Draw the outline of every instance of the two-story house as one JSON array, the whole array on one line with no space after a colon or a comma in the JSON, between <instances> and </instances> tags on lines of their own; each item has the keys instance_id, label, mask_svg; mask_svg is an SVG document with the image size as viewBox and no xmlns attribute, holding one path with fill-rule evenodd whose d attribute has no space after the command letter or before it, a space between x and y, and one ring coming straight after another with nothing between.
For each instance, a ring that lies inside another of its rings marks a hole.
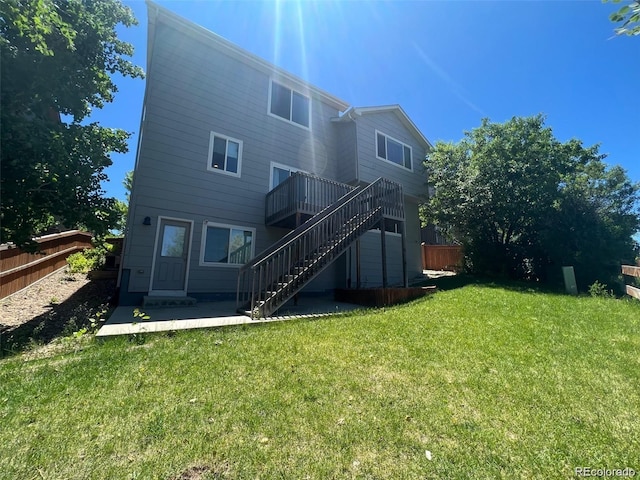
<instances>
[{"instance_id":1,"label":"two-story house","mask_svg":"<svg viewBox=\"0 0 640 480\"><path fill-rule=\"evenodd\" d=\"M297 293L327 292L337 288L401 285L421 274L419 201L427 189L422 163L430 144L399 105L357 108L155 4L148 1L149 19L146 87L120 282L120 304L138 304L145 295L181 295L209 301L239 297L247 309L259 307L279 294L278 304Z\"/></svg>"}]
</instances>

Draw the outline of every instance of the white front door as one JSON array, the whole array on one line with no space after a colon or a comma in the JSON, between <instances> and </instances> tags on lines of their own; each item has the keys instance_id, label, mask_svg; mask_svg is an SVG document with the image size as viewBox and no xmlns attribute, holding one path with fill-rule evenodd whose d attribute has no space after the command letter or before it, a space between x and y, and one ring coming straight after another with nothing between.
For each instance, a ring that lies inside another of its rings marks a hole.
<instances>
[{"instance_id":1,"label":"white front door","mask_svg":"<svg viewBox=\"0 0 640 480\"><path fill-rule=\"evenodd\" d=\"M157 295L164 294L169 295L186 294L186 284L191 233L191 222L164 218L160 218L160 223L157 235L152 280L151 293Z\"/></svg>"}]
</instances>

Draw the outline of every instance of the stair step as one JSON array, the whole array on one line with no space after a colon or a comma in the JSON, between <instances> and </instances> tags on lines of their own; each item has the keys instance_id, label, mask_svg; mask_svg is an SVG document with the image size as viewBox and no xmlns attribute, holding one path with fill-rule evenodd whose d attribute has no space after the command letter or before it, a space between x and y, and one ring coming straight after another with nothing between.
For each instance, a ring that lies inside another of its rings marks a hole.
<instances>
[{"instance_id":1,"label":"stair step","mask_svg":"<svg viewBox=\"0 0 640 480\"><path fill-rule=\"evenodd\" d=\"M161 308L184 307L194 306L198 303L195 298L187 296L143 296L142 308Z\"/></svg>"}]
</instances>

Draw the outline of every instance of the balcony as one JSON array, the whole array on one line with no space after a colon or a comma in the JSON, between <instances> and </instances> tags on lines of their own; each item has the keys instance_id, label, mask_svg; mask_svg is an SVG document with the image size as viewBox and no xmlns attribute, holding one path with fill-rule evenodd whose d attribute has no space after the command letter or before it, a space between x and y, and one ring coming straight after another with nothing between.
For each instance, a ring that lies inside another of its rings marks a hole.
<instances>
[{"instance_id":1,"label":"balcony","mask_svg":"<svg viewBox=\"0 0 640 480\"><path fill-rule=\"evenodd\" d=\"M277 186L266 195L265 208L265 225L294 229L326 207L334 203L343 196L355 188L349 185L301 172L294 172L289 178Z\"/></svg>"}]
</instances>

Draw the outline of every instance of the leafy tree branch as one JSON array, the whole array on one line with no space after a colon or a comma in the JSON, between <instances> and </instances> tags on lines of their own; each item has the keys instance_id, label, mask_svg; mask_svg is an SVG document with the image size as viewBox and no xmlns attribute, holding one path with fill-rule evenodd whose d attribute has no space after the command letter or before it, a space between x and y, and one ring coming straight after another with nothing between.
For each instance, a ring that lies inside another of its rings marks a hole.
<instances>
[{"instance_id":1,"label":"leafy tree branch","mask_svg":"<svg viewBox=\"0 0 640 480\"><path fill-rule=\"evenodd\" d=\"M2 192L0 218L0 242L13 242L27 249L35 248L30 239L56 224L86 228L98 234L105 233L116 221L115 200L105 198L100 183L107 179L103 170L112 163L110 154L127 152L127 132L84 122L93 108L100 108L114 99L117 88L110 75L116 73L135 78L143 78L143 70L127 59L133 54L133 46L116 38L116 25L131 26L137 24L131 10L116 0L89 2L77 0L6 0L0 3L1 104L0 133L2 142L0 187ZM61 121L62 115L71 117L68 123Z\"/></svg>"}]
</instances>

